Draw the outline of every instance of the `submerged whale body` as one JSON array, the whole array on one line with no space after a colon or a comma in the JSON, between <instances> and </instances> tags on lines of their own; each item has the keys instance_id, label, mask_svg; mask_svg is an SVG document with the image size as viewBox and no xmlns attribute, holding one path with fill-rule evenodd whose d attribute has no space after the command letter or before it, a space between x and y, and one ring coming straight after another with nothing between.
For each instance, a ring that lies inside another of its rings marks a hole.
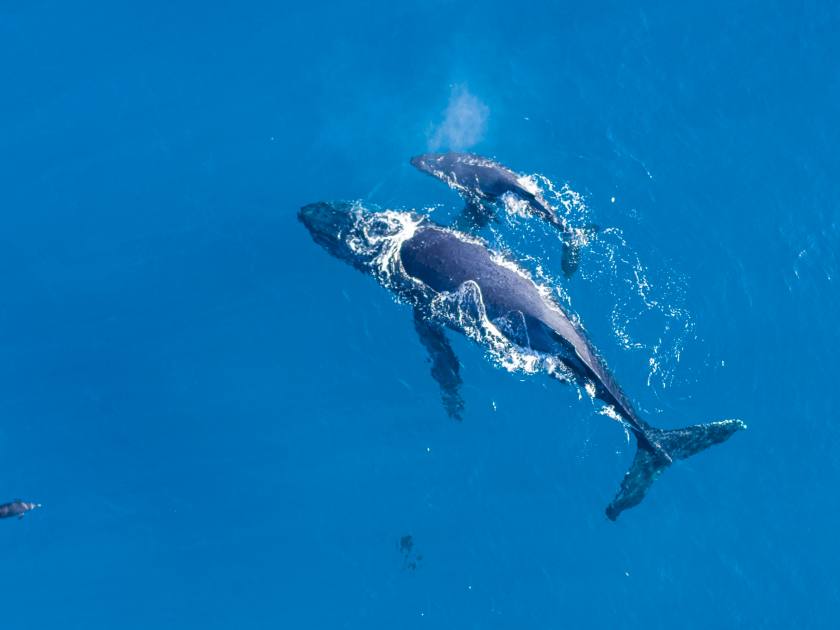
<instances>
[{"instance_id":1,"label":"submerged whale body","mask_svg":"<svg viewBox=\"0 0 840 630\"><path fill-rule=\"evenodd\" d=\"M745 426L740 420L726 420L671 430L653 428L639 417L583 331L552 298L512 263L504 260L475 239L410 214L390 211L373 212L353 203L317 203L303 207L298 216L316 242L334 256L375 277L381 284L414 307L415 326L432 360L432 374L440 386L447 411L456 419L464 408L458 390L461 383L459 365L443 331L447 329L466 335L503 360L517 357L518 367L531 371L540 370L562 380L574 380L609 406L636 438L637 453L606 513L614 521L622 511L639 503L655 479L676 459L684 459L724 440Z\"/></svg>"},{"instance_id":2,"label":"submerged whale body","mask_svg":"<svg viewBox=\"0 0 840 630\"><path fill-rule=\"evenodd\" d=\"M9 518L17 516L20 520L29 511L42 507L41 504L26 502L20 499L15 499L14 501L0 505L0 518Z\"/></svg>"},{"instance_id":3,"label":"submerged whale body","mask_svg":"<svg viewBox=\"0 0 840 630\"><path fill-rule=\"evenodd\" d=\"M488 212L483 202L496 202L511 194L526 204L531 213L552 225L560 231L563 243L562 269L567 277L576 272L580 259L580 248L584 241L593 235L596 229L593 225L580 230L571 226L544 198L537 188L524 177L496 161L489 158L469 153L448 152L423 154L411 158L410 163L416 168L444 182L461 195L467 205L457 224L458 228L483 227L492 217L492 213Z\"/></svg>"}]
</instances>

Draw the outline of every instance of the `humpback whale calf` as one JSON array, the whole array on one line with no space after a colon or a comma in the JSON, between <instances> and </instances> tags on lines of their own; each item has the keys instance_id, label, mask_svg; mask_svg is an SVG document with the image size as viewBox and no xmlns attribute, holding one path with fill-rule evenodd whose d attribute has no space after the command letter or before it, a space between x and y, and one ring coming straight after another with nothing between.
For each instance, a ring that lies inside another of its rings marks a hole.
<instances>
[{"instance_id":1,"label":"humpback whale calf","mask_svg":"<svg viewBox=\"0 0 840 630\"><path fill-rule=\"evenodd\" d=\"M637 453L605 515L614 521L622 511L639 503L657 476L677 459L684 459L726 439L746 425L739 420L724 420L672 430L655 428L642 421L606 367L580 325L571 319L545 288L538 286L528 275L472 237L439 226L411 213L390 211L374 212L352 203L314 203L301 208L298 216L316 242L334 256L375 278L401 300L413 306L416 327L433 363L432 374L440 385L449 412L456 416L462 405L457 389L461 382L458 362L444 334L445 327L468 336L511 367L533 372L542 371L561 380L578 382L594 397L605 403L637 440Z\"/></svg>"},{"instance_id":2,"label":"humpback whale calf","mask_svg":"<svg viewBox=\"0 0 840 630\"><path fill-rule=\"evenodd\" d=\"M25 513L34 509L42 507L42 505L33 503L26 502L20 499L15 499L14 501L0 505L0 518L10 518L16 516L20 519L25 515Z\"/></svg>"},{"instance_id":3,"label":"humpback whale calf","mask_svg":"<svg viewBox=\"0 0 840 630\"><path fill-rule=\"evenodd\" d=\"M429 153L416 156L410 159L410 163L417 169L445 182L462 196L467 205L457 227L483 227L492 217L484 207L483 201L497 202L510 193L526 203L531 212L557 228L562 236L563 246L562 269L569 278L579 266L579 252L581 244L597 230L593 225L581 229L570 226L543 197L537 188L524 177L491 159L473 154L449 152L445 153Z\"/></svg>"}]
</instances>

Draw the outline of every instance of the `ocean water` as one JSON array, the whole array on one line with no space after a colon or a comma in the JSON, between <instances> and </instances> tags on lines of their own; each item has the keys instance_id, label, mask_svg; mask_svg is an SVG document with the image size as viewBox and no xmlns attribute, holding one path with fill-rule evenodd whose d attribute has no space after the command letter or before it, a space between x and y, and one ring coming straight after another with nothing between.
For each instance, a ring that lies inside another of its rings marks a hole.
<instances>
[{"instance_id":1,"label":"ocean water","mask_svg":"<svg viewBox=\"0 0 840 630\"><path fill-rule=\"evenodd\" d=\"M68 3L35 0L0 5L0 422L0 503L19 497L45 504L24 518L0 521L3 628L830 628L839 625L840 487L837 312L840 305L840 73L840 10L833 2L552 3L380 2L332 3ZM456 194L407 163L416 153L449 147L492 156L538 183L574 222L602 226L571 281L560 274L558 237L535 221L508 215L482 235L549 284L581 321L643 417L661 428L740 417L750 429L664 473L642 504L610 523L603 513L632 457L633 444L585 395L539 376L507 372L466 339L451 338L462 365L466 407L462 423L446 417L407 306L315 245L295 217L299 206L318 200L360 200L383 208L415 209L447 223L462 206Z\"/></svg>"}]
</instances>

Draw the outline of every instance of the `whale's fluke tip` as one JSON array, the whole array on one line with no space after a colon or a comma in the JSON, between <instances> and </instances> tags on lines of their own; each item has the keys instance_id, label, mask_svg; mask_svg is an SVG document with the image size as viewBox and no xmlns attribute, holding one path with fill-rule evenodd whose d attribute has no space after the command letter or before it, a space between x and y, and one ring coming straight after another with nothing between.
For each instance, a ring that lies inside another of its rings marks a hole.
<instances>
[{"instance_id":1,"label":"whale's fluke tip","mask_svg":"<svg viewBox=\"0 0 840 630\"><path fill-rule=\"evenodd\" d=\"M709 447L726 441L737 431L746 429L746 423L737 419L728 419L678 429L668 430L650 428L646 429L644 435L637 435L638 450L632 464L623 479L618 493L606 510L606 516L614 522L621 512L640 503L650 487L662 472L676 459L685 459L704 450Z\"/></svg>"}]
</instances>

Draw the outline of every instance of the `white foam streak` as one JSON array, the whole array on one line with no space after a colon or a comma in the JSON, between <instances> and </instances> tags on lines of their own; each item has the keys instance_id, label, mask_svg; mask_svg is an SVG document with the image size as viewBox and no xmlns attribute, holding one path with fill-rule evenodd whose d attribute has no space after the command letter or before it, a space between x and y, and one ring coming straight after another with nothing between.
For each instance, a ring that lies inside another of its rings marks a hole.
<instances>
[{"instance_id":1,"label":"white foam streak","mask_svg":"<svg viewBox=\"0 0 840 630\"><path fill-rule=\"evenodd\" d=\"M571 229L573 241L581 247L583 260L578 275L593 290L608 296L613 305L608 314L609 324L615 340L621 348L643 354L648 383L664 389L672 384L687 341L694 338L694 323L690 312L684 307L686 279L667 268L658 266L653 271L644 265L619 228L604 227L592 238L592 232L579 226L591 225L590 212L584 197L567 184L557 185L540 173L519 177L518 183L552 207ZM559 268L559 262L551 262L561 249L548 245L535 252L534 243L549 243L558 237L556 230L530 218L528 206L512 195L502 197L502 226L492 227L492 246L509 257L516 257L526 264L540 286L557 287L552 297L571 309L571 299L563 287L564 283L547 271ZM525 251L533 252L532 256L513 255ZM656 332L651 336L651 324Z\"/></svg>"}]
</instances>

